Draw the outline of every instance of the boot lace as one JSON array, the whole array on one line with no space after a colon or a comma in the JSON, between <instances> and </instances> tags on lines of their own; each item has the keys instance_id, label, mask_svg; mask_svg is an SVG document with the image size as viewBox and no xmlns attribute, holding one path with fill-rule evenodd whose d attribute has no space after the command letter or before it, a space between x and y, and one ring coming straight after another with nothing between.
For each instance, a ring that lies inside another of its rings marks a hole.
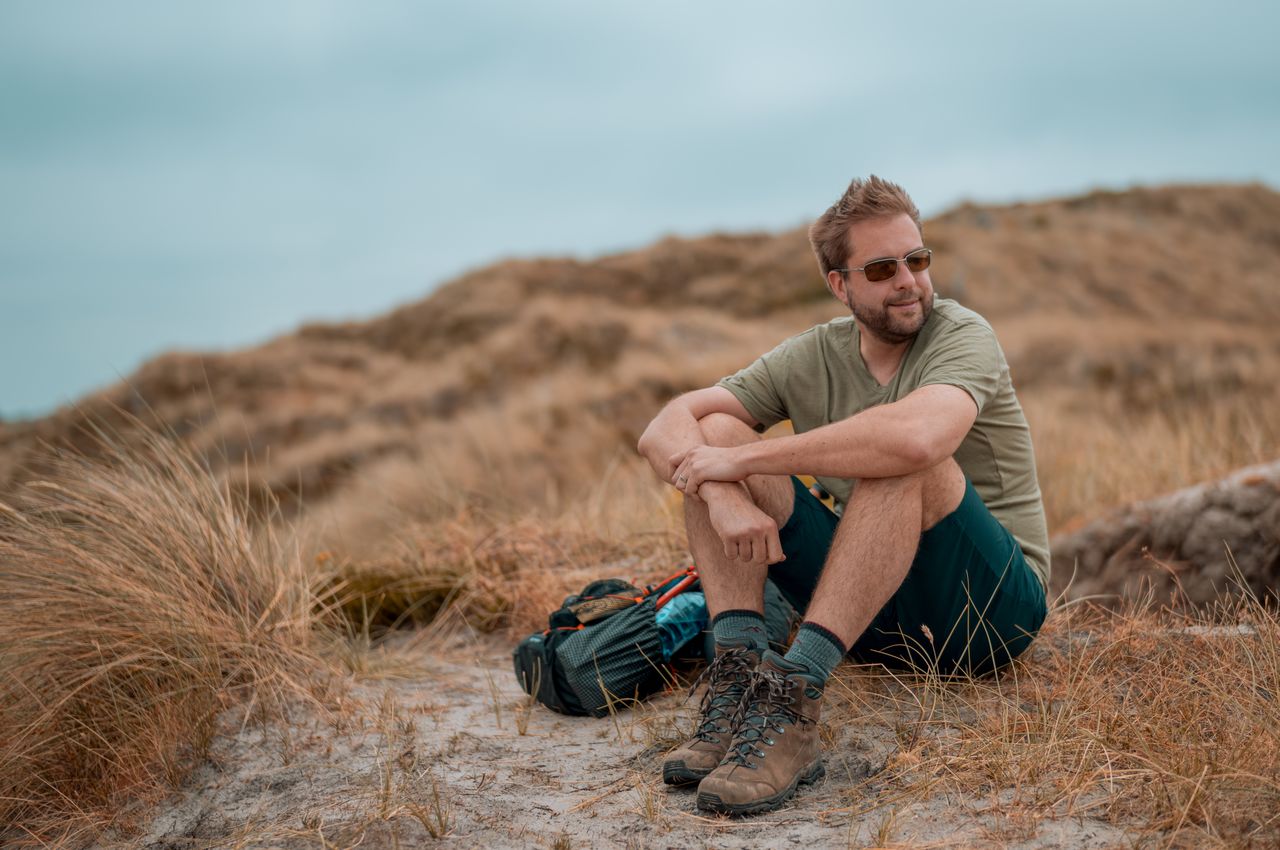
<instances>
[{"instance_id":1,"label":"boot lace","mask_svg":"<svg viewBox=\"0 0 1280 850\"><path fill-rule=\"evenodd\" d=\"M794 710L795 697L792 684L780 673L773 671L757 671L741 701L733 724L736 731L723 763L736 763L755 770L759 763L752 763L751 758L763 759L767 756L760 744L773 745L772 733L784 734L787 726L810 721Z\"/></svg>"},{"instance_id":2,"label":"boot lace","mask_svg":"<svg viewBox=\"0 0 1280 850\"><path fill-rule=\"evenodd\" d=\"M752 652L747 647L733 647L720 652L691 686L690 695L706 680L707 688L700 703L699 712L702 719L694 736L705 741L716 743L717 736L732 733L739 710L739 706L754 673L756 661Z\"/></svg>"}]
</instances>

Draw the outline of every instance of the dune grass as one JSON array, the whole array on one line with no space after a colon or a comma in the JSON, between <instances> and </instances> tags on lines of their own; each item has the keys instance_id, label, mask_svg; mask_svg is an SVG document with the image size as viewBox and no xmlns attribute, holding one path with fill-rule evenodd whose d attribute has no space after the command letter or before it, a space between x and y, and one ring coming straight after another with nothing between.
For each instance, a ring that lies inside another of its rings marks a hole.
<instances>
[{"instance_id":1,"label":"dune grass","mask_svg":"<svg viewBox=\"0 0 1280 850\"><path fill-rule=\"evenodd\" d=\"M429 428L418 460L390 459L294 529L201 463L163 437L131 437L128 449L104 436L93 458L59 455L17 503L0 507L0 724L0 819L51 845L117 820L125 801L171 788L205 750L223 708L245 702L261 715L313 689L327 662L361 673L360 655L398 627L460 628L518 638L543 625L564 594L606 574L643 581L666 575L687 561L679 501L603 420L588 420L549 448L542 426L513 426L506 410L470 413L464 426ZM1032 829L1039 820L1086 813L1163 842L1262 846L1275 835L1277 806L1277 633L1275 607L1247 598L1192 614L1139 606L1117 613L1062 606L1052 614L1036 653L999 681L943 682L842 671L828 723L894 723L900 748L868 796L834 812L851 818L934 793L991 792L996 839ZM1265 402L1183 416L1127 413L1112 420L1031 401L1042 483L1055 525L1069 525L1103 505L1159 492L1208 473L1265 458L1279 439ZM336 610L347 624L348 640L335 642L326 615Z\"/></svg>"},{"instance_id":2,"label":"dune grass","mask_svg":"<svg viewBox=\"0 0 1280 850\"><path fill-rule=\"evenodd\" d=\"M123 801L151 795L177 782L206 749L219 711L235 702L247 702L264 717L293 697L314 691L315 656L311 653L317 609L311 580L296 557L253 528L264 526L227 487L168 439L153 435L127 449L101 433L96 460L66 453L52 458L49 475L25 488L22 504L0 505L0 822L11 827L8 836L58 844L112 822Z\"/></svg>"},{"instance_id":3,"label":"dune grass","mask_svg":"<svg viewBox=\"0 0 1280 850\"><path fill-rule=\"evenodd\" d=\"M1041 820L1089 816L1125 829L1141 847L1273 847L1280 838L1280 623L1275 598L1263 600L1244 594L1196 612L1132 601L1123 611L1078 605L1056 607L1032 651L998 678L945 680L925 675L890 675L874 667L845 667L831 683L828 722L893 726L899 745L883 772L848 793L850 806L830 811L856 817L876 809L904 811L913 803L939 794L990 800L983 821L992 847L1033 837Z\"/></svg>"},{"instance_id":4,"label":"dune grass","mask_svg":"<svg viewBox=\"0 0 1280 850\"><path fill-rule=\"evenodd\" d=\"M556 608L566 594L605 574L634 579L665 577L688 562L677 500L653 485L646 466L636 458L616 456L598 482L574 495L515 512L497 495L481 491L494 478L478 475L476 492L457 485L464 498L447 512L433 505L431 519L409 520L371 556L354 556L337 548L312 555L327 601L361 634L380 634L401 626L424 626L446 620L478 632L499 631L512 637L545 627L547 614Z\"/></svg>"},{"instance_id":5,"label":"dune grass","mask_svg":"<svg viewBox=\"0 0 1280 850\"><path fill-rule=\"evenodd\" d=\"M1093 407L1082 411L1070 396L1034 395L1024 401L1034 437L1040 483L1051 535L1072 531L1114 508L1224 476L1237 468L1280 459L1280 402L1270 394L1236 394L1223 394L1210 404L1172 403L1139 411L1111 400L1098 399Z\"/></svg>"}]
</instances>

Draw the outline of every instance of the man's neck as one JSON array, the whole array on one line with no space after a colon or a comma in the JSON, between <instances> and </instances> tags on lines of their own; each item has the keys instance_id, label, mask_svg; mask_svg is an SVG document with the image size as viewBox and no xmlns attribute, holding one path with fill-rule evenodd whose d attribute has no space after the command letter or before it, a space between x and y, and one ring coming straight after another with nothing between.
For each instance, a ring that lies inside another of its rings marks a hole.
<instances>
[{"instance_id":1,"label":"man's neck","mask_svg":"<svg viewBox=\"0 0 1280 850\"><path fill-rule=\"evenodd\" d=\"M859 350L865 365L872 376L882 385L887 385L895 375L910 344L911 340L898 343L889 343L873 335L859 322Z\"/></svg>"}]
</instances>

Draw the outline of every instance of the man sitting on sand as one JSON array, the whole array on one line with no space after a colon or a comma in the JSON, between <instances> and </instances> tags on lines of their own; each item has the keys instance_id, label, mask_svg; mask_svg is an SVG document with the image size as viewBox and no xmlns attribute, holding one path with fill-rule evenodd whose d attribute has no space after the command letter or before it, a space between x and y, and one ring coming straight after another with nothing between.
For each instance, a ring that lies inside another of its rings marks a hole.
<instances>
[{"instance_id":1,"label":"man sitting on sand","mask_svg":"<svg viewBox=\"0 0 1280 850\"><path fill-rule=\"evenodd\" d=\"M823 773L817 727L825 682L841 658L948 674L982 674L1008 663L1028 646L1045 618L1049 558L1047 532L1028 427L1013 389L1005 358L990 326L981 316L951 300L935 299L918 210L902 187L874 176L853 181L843 196L810 227L810 240L829 289L852 313L790 338L735 375L671 401L649 425L638 446L657 474L683 492L688 541L706 593L716 648L695 736L668 757L662 772L668 784L699 783L697 805L706 810L741 815L776 808ZM772 579L805 619L785 656L768 649L762 613L765 576ZM833 513L793 475L812 474L836 499ZM796 435L762 440L757 432L790 418Z\"/></svg>"}]
</instances>

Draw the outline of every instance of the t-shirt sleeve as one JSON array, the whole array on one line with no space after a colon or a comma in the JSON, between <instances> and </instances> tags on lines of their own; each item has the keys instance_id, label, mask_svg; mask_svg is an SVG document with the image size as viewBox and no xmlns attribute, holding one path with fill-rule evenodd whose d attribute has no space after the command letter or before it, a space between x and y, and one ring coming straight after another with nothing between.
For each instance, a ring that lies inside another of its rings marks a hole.
<instances>
[{"instance_id":1,"label":"t-shirt sleeve","mask_svg":"<svg viewBox=\"0 0 1280 850\"><path fill-rule=\"evenodd\" d=\"M763 431L778 422L788 418L787 410L779 389L781 376L774 374L782 359L778 356L782 345L758 358L751 364L734 374L720 380L716 385L729 390L759 424L757 430Z\"/></svg>"},{"instance_id":2,"label":"t-shirt sleeve","mask_svg":"<svg viewBox=\"0 0 1280 850\"><path fill-rule=\"evenodd\" d=\"M1008 367L993 330L984 321L962 323L939 339L931 349L922 364L919 386L943 384L957 386L964 390L974 399L979 413L996 396L1002 381L1007 379Z\"/></svg>"}]
</instances>

